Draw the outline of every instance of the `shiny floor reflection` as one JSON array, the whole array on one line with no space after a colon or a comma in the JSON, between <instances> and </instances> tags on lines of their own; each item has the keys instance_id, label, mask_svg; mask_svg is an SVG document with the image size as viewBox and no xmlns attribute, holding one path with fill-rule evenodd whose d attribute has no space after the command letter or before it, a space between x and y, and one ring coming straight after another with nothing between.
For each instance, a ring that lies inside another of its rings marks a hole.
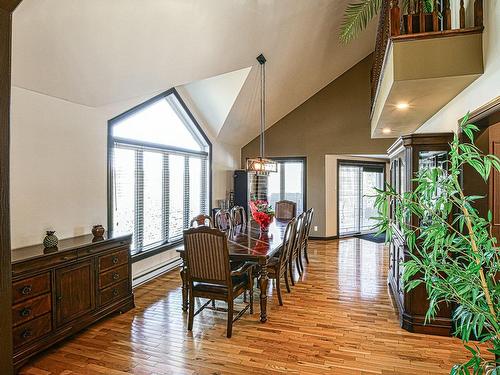
<instances>
[{"instance_id":1,"label":"shiny floor reflection","mask_svg":"<svg viewBox=\"0 0 500 375\"><path fill-rule=\"evenodd\" d=\"M395 308L389 294L386 282L388 252L383 245L357 239L345 239L330 241L311 241L310 246L310 264L306 266L306 272L290 293L284 293L284 306L279 306L271 282L268 307L269 321L265 324L259 323L258 304L254 315L246 315L234 325L232 339L225 338L225 315L206 310L196 317L192 333L186 332L187 316L181 309L180 279L177 271L162 276L135 290L137 308L125 314L107 319L34 359L21 372L25 374L223 374L267 374L290 373L313 374L448 374L452 363L466 359L467 354L458 340L454 339L408 333L400 328Z\"/></svg>"}]
</instances>

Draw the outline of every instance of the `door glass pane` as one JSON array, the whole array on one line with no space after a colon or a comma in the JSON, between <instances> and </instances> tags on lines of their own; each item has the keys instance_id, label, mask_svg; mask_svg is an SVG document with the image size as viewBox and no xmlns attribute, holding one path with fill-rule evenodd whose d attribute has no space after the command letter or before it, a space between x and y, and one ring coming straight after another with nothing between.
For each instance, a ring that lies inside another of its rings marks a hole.
<instances>
[{"instance_id":1,"label":"door glass pane","mask_svg":"<svg viewBox=\"0 0 500 375\"><path fill-rule=\"evenodd\" d=\"M343 235L351 233L359 232L360 188L360 168L356 166L341 165L339 169L339 189L338 193L339 227L339 234Z\"/></svg>"},{"instance_id":2,"label":"door glass pane","mask_svg":"<svg viewBox=\"0 0 500 375\"><path fill-rule=\"evenodd\" d=\"M144 194L143 203L144 211L143 246L154 244L163 240L162 232L162 183L163 161L163 154L156 152L144 152L143 157Z\"/></svg>"},{"instance_id":3,"label":"door glass pane","mask_svg":"<svg viewBox=\"0 0 500 375\"><path fill-rule=\"evenodd\" d=\"M201 159L193 157L190 157L189 162L189 218L190 220L197 215L204 213L201 209L201 190L202 178Z\"/></svg>"},{"instance_id":4,"label":"door glass pane","mask_svg":"<svg viewBox=\"0 0 500 375\"><path fill-rule=\"evenodd\" d=\"M379 172L369 172L363 171L362 180L362 200L361 223L361 231L370 231L374 230L374 225L376 225L376 220L371 218L378 216L378 213L375 207L375 195L376 193L375 188L379 189L383 189L383 173Z\"/></svg>"},{"instance_id":5,"label":"door glass pane","mask_svg":"<svg viewBox=\"0 0 500 375\"><path fill-rule=\"evenodd\" d=\"M284 199L296 202L297 206L297 216L303 212L303 205L304 193L303 186L304 170L302 162L287 162L283 165L285 170L284 177Z\"/></svg>"},{"instance_id":6,"label":"door glass pane","mask_svg":"<svg viewBox=\"0 0 500 375\"><path fill-rule=\"evenodd\" d=\"M267 181L268 182L267 187L268 191L267 192L269 204L274 208L277 201L281 199L280 195L281 187L281 182L282 164L278 162L277 169L277 173L269 173Z\"/></svg>"},{"instance_id":7,"label":"door glass pane","mask_svg":"<svg viewBox=\"0 0 500 375\"><path fill-rule=\"evenodd\" d=\"M113 168L112 173L114 174L113 179L114 183L113 190L113 230L114 234L119 235L130 234L134 232L135 216L135 150L114 147L113 152ZM133 241L132 248L135 248L135 235Z\"/></svg>"},{"instance_id":8,"label":"door glass pane","mask_svg":"<svg viewBox=\"0 0 500 375\"><path fill-rule=\"evenodd\" d=\"M182 236L183 226L184 195L184 156L176 155L169 155L169 180L170 184L169 203L170 210L169 215L169 241Z\"/></svg>"}]
</instances>

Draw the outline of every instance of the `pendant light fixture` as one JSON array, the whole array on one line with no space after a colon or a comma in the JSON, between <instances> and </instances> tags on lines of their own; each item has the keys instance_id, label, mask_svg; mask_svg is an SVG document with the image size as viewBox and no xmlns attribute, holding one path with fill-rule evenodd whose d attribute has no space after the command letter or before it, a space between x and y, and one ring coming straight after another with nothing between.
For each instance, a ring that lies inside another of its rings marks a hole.
<instances>
[{"instance_id":1,"label":"pendant light fixture","mask_svg":"<svg viewBox=\"0 0 500 375\"><path fill-rule=\"evenodd\" d=\"M259 157L247 159L247 163L246 168L247 172L255 173L259 175L267 175L271 172L277 172L277 164L275 161L265 158L265 66L266 60L264 56L261 54L256 58L260 65L261 83L261 97L260 110L261 114L260 119L260 155Z\"/></svg>"}]
</instances>

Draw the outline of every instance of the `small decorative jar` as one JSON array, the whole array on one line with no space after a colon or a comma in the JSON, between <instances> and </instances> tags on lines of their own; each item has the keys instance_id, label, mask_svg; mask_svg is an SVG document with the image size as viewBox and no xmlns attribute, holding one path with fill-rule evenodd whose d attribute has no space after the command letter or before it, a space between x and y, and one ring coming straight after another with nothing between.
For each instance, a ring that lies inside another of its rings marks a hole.
<instances>
[{"instance_id":1,"label":"small decorative jar","mask_svg":"<svg viewBox=\"0 0 500 375\"><path fill-rule=\"evenodd\" d=\"M43 244L45 248L52 248L57 247L58 243L58 239L56 235L55 236L55 231L48 231L47 230L46 235L43 241Z\"/></svg>"},{"instance_id":2,"label":"small decorative jar","mask_svg":"<svg viewBox=\"0 0 500 375\"><path fill-rule=\"evenodd\" d=\"M92 228L92 234L97 238L102 238L105 232L105 230L103 226L99 224L100 225L94 225Z\"/></svg>"}]
</instances>

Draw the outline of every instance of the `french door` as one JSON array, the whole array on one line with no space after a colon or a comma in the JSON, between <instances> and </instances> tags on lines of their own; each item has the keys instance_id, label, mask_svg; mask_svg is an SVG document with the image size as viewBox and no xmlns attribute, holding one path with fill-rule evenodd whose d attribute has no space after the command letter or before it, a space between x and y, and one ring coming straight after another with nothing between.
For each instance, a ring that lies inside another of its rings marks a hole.
<instances>
[{"instance_id":1,"label":"french door","mask_svg":"<svg viewBox=\"0 0 500 375\"><path fill-rule=\"evenodd\" d=\"M339 236L344 236L365 233L374 232L375 220L372 218L378 215L375 206L375 188L382 189L384 185L384 177L385 165L382 163L360 163L348 161L340 161L338 168L338 212Z\"/></svg>"},{"instance_id":2,"label":"french door","mask_svg":"<svg viewBox=\"0 0 500 375\"><path fill-rule=\"evenodd\" d=\"M296 203L297 211L297 216L306 209L306 158L276 158L275 160L278 164L278 169L277 173L270 173L268 177L267 192L267 197L270 204L274 207L277 201L284 200L292 201Z\"/></svg>"}]
</instances>

